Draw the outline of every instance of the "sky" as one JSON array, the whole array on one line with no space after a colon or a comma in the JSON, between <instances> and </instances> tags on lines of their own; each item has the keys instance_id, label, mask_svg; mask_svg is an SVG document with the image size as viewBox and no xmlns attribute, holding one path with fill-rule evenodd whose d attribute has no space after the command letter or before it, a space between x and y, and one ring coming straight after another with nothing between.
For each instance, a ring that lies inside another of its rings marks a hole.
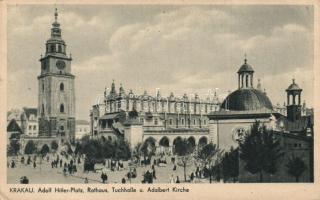
<instances>
[{"instance_id":1,"label":"sky","mask_svg":"<svg viewBox=\"0 0 320 200\"><path fill-rule=\"evenodd\" d=\"M305 5L296 6L270 5L233 6L209 5L176 6L160 5L57 5L63 38L67 45L67 52L72 54L72 72L75 76L76 108L76 118L89 120L90 107L100 101L105 88L110 88L113 79L118 90L121 83L128 93L131 88L135 94L141 94L145 91L154 96L158 89L164 97L173 92L177 96L198 94L204 98L216 91L222 102L229 91L237 90L237 71L243 63L244 55L247 55L248 63L254 68L254 86L261 79L262 88L266 90L268 96L274 105L278 103L283 104L286 100L285 90L292 82L292 78L303 89L302 98L309 107L313 107L313 41L314 35L313 7ZM37 77L40 73L40 55L45 53L45 42L50 36L51 25L54 20L54 5L11 5L8 9L8 27L7 31L8 41L8 108L37 107L38 95Z\"/></svg>"}]
</instances>

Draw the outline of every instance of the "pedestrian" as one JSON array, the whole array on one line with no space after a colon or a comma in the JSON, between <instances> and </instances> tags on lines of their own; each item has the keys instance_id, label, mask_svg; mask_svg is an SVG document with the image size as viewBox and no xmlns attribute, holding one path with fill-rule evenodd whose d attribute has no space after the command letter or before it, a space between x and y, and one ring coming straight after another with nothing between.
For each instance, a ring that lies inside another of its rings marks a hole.
<instances>
[{"instance_id":1,"label":"pedestrian","mask_svg":"<svg viewBox=\"0 0 320 200\"><path fill-rule=\"evenodd\" d=\"M173 171L175 171L177 167L176 164L174 164Z\"/></svg>"},{"instance_id":2,"label":"pedestrian","mask_svg":"<svg viewBox=\"0 0 320 200\"><path fill-rule=\"evenodd\" d=\"M34 161L33 166L35 169L36 167L36 161Z\"/></svg>"},{"instance_id":3,"label":"pedestrian","mask_svg":"<svg viewBox=\"0 0 320 200\"><path fill-rule=\"evenodd\" d=\"M31 162L31 158L32 157L28 156L27 163L28 166Z\"/></svg>"},{"instance_id":4,"label":"pedestrian","mask_svg":"<svg viewBox=\"0 0 320 200\"><path fill-rule=\"evenodd\" d=\"M192 172L190 176L190 181L193 182L194 180L194 173Z\"/></svg>"},{"instance_id":5,"label":"pedestrian","mask_svg":"<svg viewBox=\"0 0 320 200\"><path fill-rule=\"evenodd\" d=\"M15 168L15 163L13 159L11 162L11 168Z\"/></svg>"},{"instance_id":6,"label":"pedestrian","mask_svg":"<svg viewBox=\"0 0 320 200\"><path fill-rule=\"evenodd\" d=\"M169 183L170 182L171 183L175 183L175 181L173 175L171 175Z\"/></svg>"},{"instance_id":7,"label":"pedestrian","mask_svg":"<svg viewBox=\"0 0 320 200\"><path fill-rule=\"evenodd\" d=\"M126 183L126 179L124 178L122 178L122 184L125 184Z\"/></svg>"},{"instance_id":8,"label":"pedestrian","mask_svg":"<svg viewBox=\"0 0 320 200\"><path fill-rule=\"evenodd\" d=\"M62 163L63 163L62 159L60 159L60 167L62 167Z\"/></svg>"},{"instance_id":9,"label":"pedestrian","mask_svg":"<svg viewBox=\"0 0 320 200\"><path fill-rule=\"evenodd\" d=\"M152 174L152 175L155 180L156 178L156 172L154 168Z\"/></svg>"},{"instance_id":10,"label":"pedestrian","mask_svg":"<svg viewBox=\"0 0 320 200\"><path fill-rule=\"evenodd\" d=\"M108 178L107 174L103 173L101 175L102 183L105 183Z\"/></svg>"},{"instance_id":11,"label":"pedestrian","mask_svg":"<svg viewBox=\"0 0 320 200\"><path fill-rule=\"evenodd\" d=\"M89 182L87 176L84 181L85 184L88 184Z\"/></svg>"},{"instance_id":12,"label":"pedestrian","mask_svg":"<svg viewBox=\"0 0 320 200\"><path fill-rule=\"evenodd\" d=\"M176 179L176 183L180 183L179 177L177 175Z\"/></svg>"}]
</instances>

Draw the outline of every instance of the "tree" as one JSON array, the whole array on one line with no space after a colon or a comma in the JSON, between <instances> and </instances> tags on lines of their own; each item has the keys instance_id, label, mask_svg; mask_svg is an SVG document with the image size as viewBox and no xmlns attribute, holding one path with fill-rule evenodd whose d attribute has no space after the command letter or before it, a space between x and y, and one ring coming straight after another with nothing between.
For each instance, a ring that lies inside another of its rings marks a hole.
<instances>
[{"instance_id":1,"label":"tree","mask_svg":"<svg viewBox=\"0 0 320 200\"><path fill-rule=\"evenodd\" d=\"M57 150L59 146L57 142L54 140L51 142L51 149L55 151Z\"/></svg>"},{"instance_id":2,"label":"tree","mask_svg":"<svg viewBox=\"0 0 320 200\"><path fill-rule=\"evenodd\" d=\"M286 165L288 174L296 178L296 182L299 182L299 179L302 174L306 169L307 168L306 165L303 160L299 157L297 157L293 155L289 160L287 164Z\"/></svg>"},{"instance_id":3,"label":"tree","mask_svg":"<svg viewBox=\"0 0 320 200\"><path fill-rule=\"evenodd\" d=\"M25 154L32 154L36 152L37 151L37 147L33 141L31 140L29 140L26 145L25 148Z\"/></svg>"},{"instance_id":4,"label":"tree","mask_svg":"<svg viewBox=\"0 0 320 200\"><path fill-rule=\"evenodd\" d=\"M267 129L265 125L261 125L259 121L256 121L252 126L250 132L243 136L243 141L240 141L239 146L240 144L240 157L245 163L245 169L249 172L253 174L259 174L260 178L260 182L263 182L263 172L274 174L277 169L277 162L279 158L283 156L283 152L281 150L279 142L274 136L272 131Z\"/></svg>"},{"instance_id":5,"label":"tree","mask_svg":"<svg viewBox=\"0 0 320 200\"><path fill-rule=\"evenodd\" d=\"M176 141L175 146L175 152L178 156L178 165L183 167L184 169L184 179L186 182L186 170L187 166L191 164L192 159L191 155L194 150L194 146L185 138L184 139L178 140Z\"/></svg>"},{"instance_id":6,"label":"tree","mask_svg":"<svg viewBox=\"0 0 320 200\"><path fill-rule=\"evenodd\" d=\"M129 144L124 139L120 138L117 138L119 139L115 141L114 146L114 151L113 158L117 160L121 160L120 159L124 160L128 160L131 156L131 152Z\"/></svg>"},{"instance_id":7,"label":"tree","mask_svg":"<svg viewBox=\"0 0 320 200\"><path fill-rule=\"evenodd\" d=\"M48 152L49 153L50 150L48 145L46 144L44 144L41 149L40 151L41 155L45 156Z\"/></svg>"},{"instance_id":8,"label":"tree","mask_svg":"<svg viewBox=\"0 0 320 200\"><path fill-rule=\"evenodd\" d=\"M212 178L214 170L213 168L215 164L216 166L218 162L218 158L221 153L221 152L214 144L210 143L205 145L198 151L198 152L195 157L197 161L198 161L204 165L204 166L208 166L209 168L208 170L210 183L212 182Z\"/></svg>"},{"instance_id":9,"label":"tree","mask_svg":"<svg viewBox=\"0 0 320 200\"><path fill-rule=\"evenodd\" d=\"M17 155L20 149L20 145L19 140L15 139L11 139L13 140L10 140L10 144L8 145L7 152L8 155Z\"/></svg>"},{"instance_id":10,"label":"tree","mask_svg":"<svg viewBox=\"0 0 320 200\"><path fill-rule=\"evenodd\" d=\"M234 149L231 147L230 151L225 153L222 159L222 173L224 177L225 182L226 181L230 178L234 179L233 180L234 183L239 174L239 153L238 148Z\"/></svg>"},{"instance_id":11,"label":"tree","mask_svg":"<svg viewBox=\"0 0 320 200\"><path fill-rule=\"evenodd\" d=\"M143 155L144 159L144 163L146 164L146 157L148 157L150 161L153 155L155 155L156 148L154 142L154 140L150 138L148 139L140 146L140 150L139 150L142 155Z\"/></svg>"}]
</instances>

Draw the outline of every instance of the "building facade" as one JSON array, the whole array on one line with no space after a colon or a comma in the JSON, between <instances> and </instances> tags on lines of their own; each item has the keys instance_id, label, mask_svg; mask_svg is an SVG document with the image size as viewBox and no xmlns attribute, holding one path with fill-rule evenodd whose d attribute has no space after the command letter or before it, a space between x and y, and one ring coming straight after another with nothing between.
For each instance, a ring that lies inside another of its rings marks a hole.
<instances>
[{"instance_id":1,"label":"building facade","mask_svg":"<svg viewBox=\"0 0 320 200\"><path fill-rule=\"evenodd\" d=\"M90 125L88 121L84 120L76 120L76 126L75 139L80 139L85 136L88 135L90 135Z\"/></svg>"},{"instance_id":2,"label":"building facade","mask_svg":"<svg viewBox=\"0 0 320 200\"><path fill-rule=\"evenodd\" d=\"M274 136L279 140L280 146L284 153L284 157L280 159L277 167L278 171L274 174L264 174L265 182L291 182L295 179L288 174L286 165L290 157L294 155L302 159L306 165L306 169L302 176L300 181L308 182L313 181L313 115L309 115L302 111L301 100L301 95L302 89L293 81L286 90L287 96L286 111L286 115L273 108L272 104L266 93L261 91L261 89L253 87L254 73L253 67L249 65L245 59L244 63L240 68L238 72L238 89L227 96L223 102L219 111L215 111L208 115L210 120L209 123L210 134L213 135L213 142L221 149L228 151L232 148L237 148L245 135L249 133L253 124L258 121L274 132ZM240 160L239 182L259 182L259 176L255 174L251 174L244 169L244 161Z\"/></svg>"},{"instance_id":3,"label":"building facade","mask_svg":"<svg viewBox=\"0 0 320 200\"><path fill-rule=\"evenodd\" d=\"M173 145L175 140L181 138L187 138L196 145L200 142L209 142L210 138L208 126L208 114L213 111L219 110L220 103L216 93L211 97L207 97L205 100L201 99L196 93L192 99L185 94L181 97L177 97L172 93L167 97L162 97L159 90L155 96L148 95L146 91L141 95L135 95L131 89L127 94L121 84L118 92L113 81L110 92L104 91L104 102L93 106L91 112L91 133L95 136L103 136L112 139L118 134L125 135L132 145L146 141L152 142L156 147L164 146L170 149ZM137 112L134 122L130 116L130 112Z\"/></svg>"},{"instance_id":4,"label":"building facade","mask_svg":"<svg viewBox=\"0 0 320 200\"><path fill-rule=\"evenodd\" d=\"M46 51L44 55L40 60L41 66L41 72L38 78L38 89L39 87L38 98L39 124L39 137L59 137L63 140L74 140L75 136L75 92L74 83L75 77L71 71L71 60L72 62L71 54L67 57L66 48L66 43L62 38L60 25L57 19L58 17L57 9L56 8L55 16L55 20L52 25L51 32L51 36L46 43Z\"/></svg>"}]
</instances>

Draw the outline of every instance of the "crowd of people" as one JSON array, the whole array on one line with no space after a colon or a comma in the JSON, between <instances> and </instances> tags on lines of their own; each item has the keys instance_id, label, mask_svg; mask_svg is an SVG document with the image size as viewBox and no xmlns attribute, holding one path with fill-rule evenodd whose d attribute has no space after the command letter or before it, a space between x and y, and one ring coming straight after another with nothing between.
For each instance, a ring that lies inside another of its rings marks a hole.
<instances>
[{"instance_id":1,"label":"crowd of people","mask_svg":"<svg viewBox=\"0 0 320 200\"><path fill-rule=\"evenodd\" d=\"M134 180L134 182L153 183L157 180L157 172L160 171L161 176L163 176L162 171L165 167L167 171L167 179L169 183L181 183L177 171L178 165L176 161L178 159L173 155L168 155L164 153L144 158L147 162L140 163L140 162L116 160L109 159L99 163L104 167L99 168L97 164L93 161L93 170L89 170L84 173L78 173L75 178L82 178L85 184L89 182L88 175L91 177L99 177L89 179L103 183L107 183L110 178L114 182L114 175L117 174L118 183L123 183L123 184L138 178L140 180ZM24 155L19 158L21 159L12 159L11 162L7 162L8 168L15 168L19 161L26 166L30 165L36 168L40 164L46 161L46 162L49 167L51 163L51 169L58 168L58 174L61 169L64 176L76 174L79 170L79 167L85 171L86 160L85 156L80 156L59 154L55 154L49 154L45 156L37 155ZM187 181L193 183L202 181L199 179L207 178L210 172L208 166L196 166L196 168L188 169ZM29 179L25 176L20 178L20 183L28 183ZM102 172L97 176L93 175L100 171ZM161 181L163 177L159 177ZM88 173L91 171L90 176ZM125 171L123 173L119 171ZM142 168L138 170L137 168Z\"/></svg>"}]
</instances>

